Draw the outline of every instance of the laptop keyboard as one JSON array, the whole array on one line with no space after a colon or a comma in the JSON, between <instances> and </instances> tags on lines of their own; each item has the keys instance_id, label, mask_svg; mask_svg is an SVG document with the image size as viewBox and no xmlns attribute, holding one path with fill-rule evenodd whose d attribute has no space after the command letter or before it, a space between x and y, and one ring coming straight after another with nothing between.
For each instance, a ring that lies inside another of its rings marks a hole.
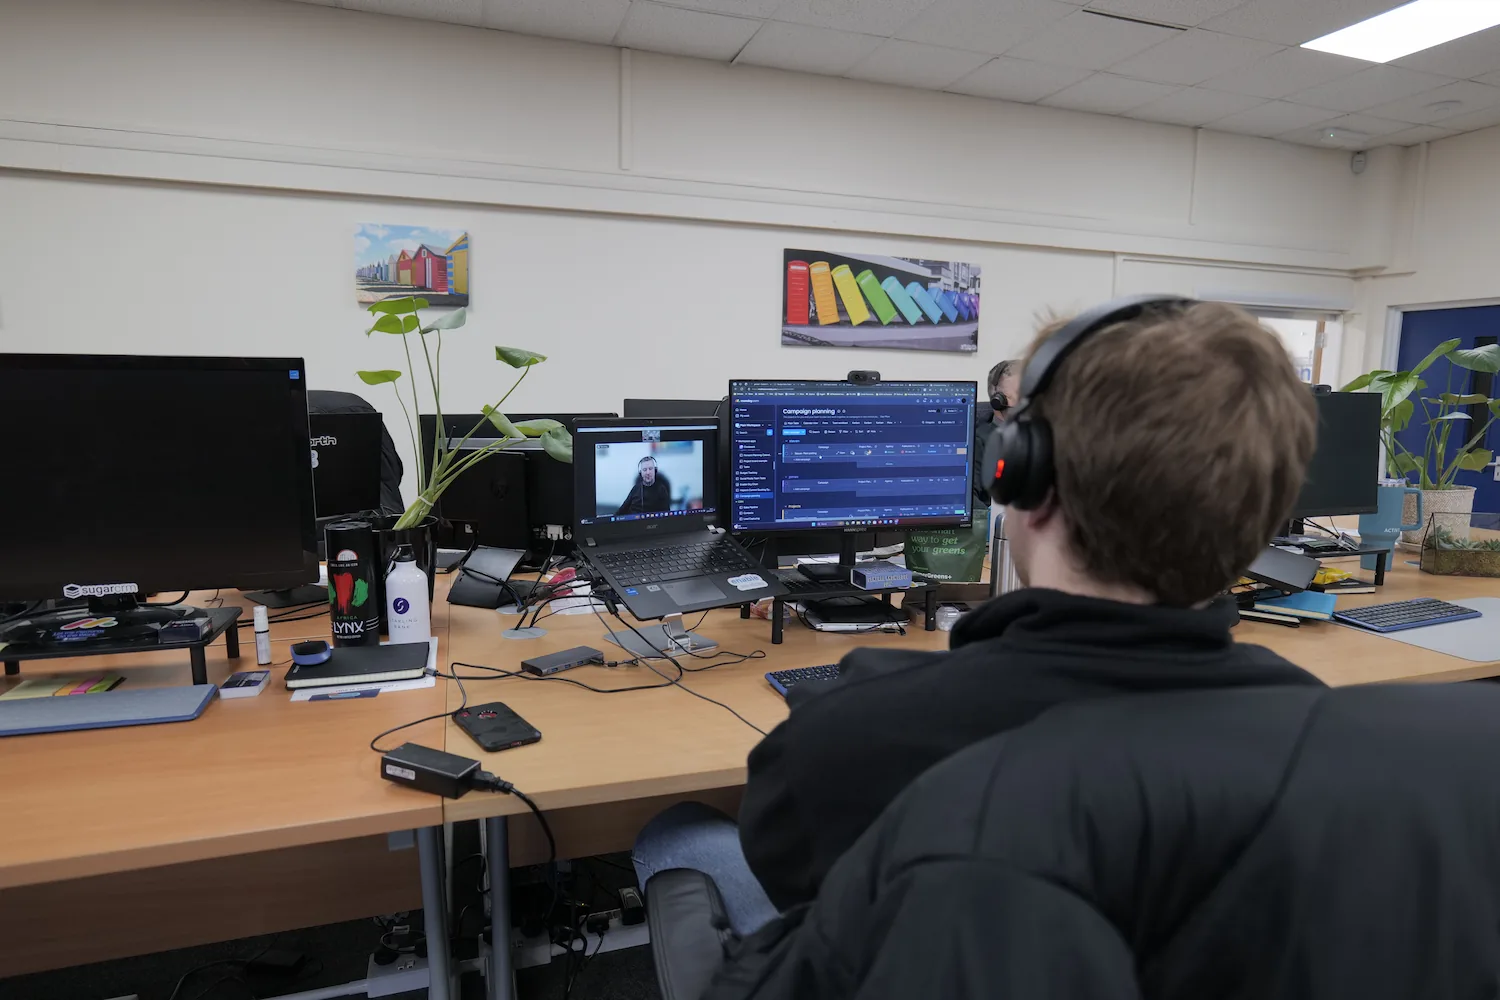
<instances>
[{"instance_id":1,"label":"laptop keyboard","mask_svg":"<svg viewBox=\"0 0 1500 1000\"><path fill-rule=\"evenodd\" d=\"M657 583L712 575L759 571L761 567L736 543L726 538L711 540L648 550L638 550L600 554L589 557L613 576L620 586L629 586L644 583Z\"/></svg>"}]
</instances>

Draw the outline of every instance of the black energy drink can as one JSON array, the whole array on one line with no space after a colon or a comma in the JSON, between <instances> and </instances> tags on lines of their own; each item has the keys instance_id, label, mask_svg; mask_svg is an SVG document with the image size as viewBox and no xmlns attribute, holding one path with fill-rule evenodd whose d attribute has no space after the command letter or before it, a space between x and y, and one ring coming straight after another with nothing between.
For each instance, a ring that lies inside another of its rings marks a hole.
<instances>
[{"instance_id":1,"label":"black energy drink can","mask_svg":"<svg viewBox=\"0 0 1500 1000\"><path fill-rule=\"evenodd\" d=\"M376 565L375 535L371 523L363 521L342 521L329 524L325 531L332 639L335 646L378 645L380 637L379 569Z\"/></svg>"}]
</instances>

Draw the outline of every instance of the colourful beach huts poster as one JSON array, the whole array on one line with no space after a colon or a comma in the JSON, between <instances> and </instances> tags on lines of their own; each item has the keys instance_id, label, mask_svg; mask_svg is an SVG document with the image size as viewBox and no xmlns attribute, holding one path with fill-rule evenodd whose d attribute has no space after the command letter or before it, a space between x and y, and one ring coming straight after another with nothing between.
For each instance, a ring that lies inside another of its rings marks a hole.
<instances>
[{"instance_id":1,"label":"colourful beach huts poster","mask_svg":"<svg viewBox=\"0 0 1500 1000\"><path fill-rule=\"evenodd\" d=\"M782 345L926 350L965 353L977 352L981 273L980 265L962 262L785 248L782 264Z\"/></svg>"},{"instance_id":2,"label":"colourful beach huts poster","mask_svg":"<svg viewBox=\"0 0 1500 1000\"><path fill-rule=\"evenodd\" d=\"M393 225L359 224L354 232L354 252L356 299L361 306L388 298L417 294L433 307L452 308L469 305L469 234L466 230Z\"/></svg>"}]
</instances>

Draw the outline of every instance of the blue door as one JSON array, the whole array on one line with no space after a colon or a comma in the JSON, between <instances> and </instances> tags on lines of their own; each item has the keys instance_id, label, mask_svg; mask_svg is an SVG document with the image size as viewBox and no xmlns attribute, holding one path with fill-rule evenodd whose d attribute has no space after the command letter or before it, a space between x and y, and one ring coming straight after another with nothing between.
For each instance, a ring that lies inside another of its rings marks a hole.
<instances>
[{"instance_id":1,"label":"blue door","mask_svg":"<svg viewBox=\"0 0 1500 1000\"><path fill-rule=\"evenodd\" d=\"M1456 338L1461 340L1459 347L1469 349L1495 343L1500 335L1500 305L1405 312L1403 318L1397 370L1406 370L1418 363L1439 343ZM1420 395L1431 397L1448 390L1450 374L1452 391L1458 393L1482 392L1494 399L1500 389L1500 377L1459 369L1441 358L1422 375L1428 386ZM1456 483L1476 487L1474 512L1500 512L1500 484L1493 480L1493 468L1479 472L1459 472ZM1419 401L1411 426L1398 435L1398 440L1415 454L1421 455L1426 433ZM1491 426L1484 447L1500 453L1500 423ZM1475 421L1488 420L1489 414L1481 405L1470 409ZM1467 429L1465 441L1483 426L1483 422L1462 422ZM1449 441L1456 441L1460 435L1456 429ZM1450 444L1448 453L1451 458L1454 446Z\"/></svg>"}]
</instances>

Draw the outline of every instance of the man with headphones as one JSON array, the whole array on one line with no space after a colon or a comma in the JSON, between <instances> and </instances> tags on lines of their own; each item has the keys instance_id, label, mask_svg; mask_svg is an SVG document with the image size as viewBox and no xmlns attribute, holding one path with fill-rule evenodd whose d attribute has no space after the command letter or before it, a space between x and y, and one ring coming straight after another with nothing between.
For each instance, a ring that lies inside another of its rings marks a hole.
<instances>
[{"instance_id":1,"label":"man with headphones","mask_svg":"<svg viewBox=\"0 0 1500 1000\"><path fill-rule=\"evenodd\" d=\"M976 459L974 492L976 507L987 508L990 502L987 489L989 477L985 473L985 456L989 441L997 425L1006 418L1019 394L1020 360L1006 359L996 364L990 369L987 379L987 390L989 397L988 411L981 409L975 424L974 454Z\"/></svg>"},{"instance_id":2,"label":"man with headphones","mask_svg":"<svg viewBox=\"0 0 1500 1000\"><path fill-rule=\"evenodd\" d=\"M671 507L671 491L670 484L664 474L659 471L655 458L648 455L639 459L636 477L626 498L616 512L617 516L634 514L667 512Z\"/></svg>"},{"instance_id":3,"label":"man with headphones","mask_svg":"<svg viewBox=\"0 0 1500 1000\"><path fill-rule=\"evenodd\" d=\"M789 717L750 753L738 832L743 858L720 847L708 861L650 857L638 843L637 864L644 880L661 867L696 867L718 882L732 926L742 934L815 897L830 868L904 788L932 765L976 742L1020 726L1063 703L1128 694L1234 687L1321 685L1317 679L1270 651L1231 639L1236 609L1218 598L1263 550L1294 503L1315 444L1316 406L1276 337L1235 306L1148 295L1112 302L1042 329L1023 362L1017 398L988 441L990 495L1004 506L1016 569L1027 587L992 600L957 622L947 653L870 647L845 656L838 680L792 688Z\"/></svg>"}]
</instances>

